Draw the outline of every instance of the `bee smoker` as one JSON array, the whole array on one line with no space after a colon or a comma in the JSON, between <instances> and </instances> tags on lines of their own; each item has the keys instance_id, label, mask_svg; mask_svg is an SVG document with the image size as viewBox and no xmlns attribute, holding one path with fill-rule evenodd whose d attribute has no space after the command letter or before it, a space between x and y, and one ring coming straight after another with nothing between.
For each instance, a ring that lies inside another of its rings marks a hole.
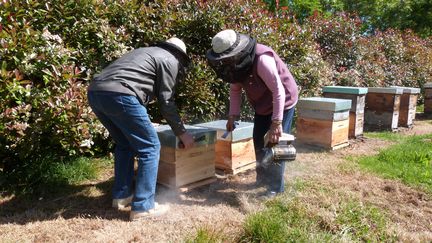
<instances>
[{"instance_id":1,"label":"bee smoker","mask_svg":"<svg viewBox=\"0 0 432 243\"><path fill-rule=\"evenodd\" d=\"M261 161L261 166L266 168L272 163L277 163L280 161L291 161L295 160L296 156L296 149L292 144L295 139L293 135L289 134L283 133L279 139L279 143L267 143L267 133L265 139L265 146L263 149L264 153L263 157Z\"/></svg>"}]
</instances>

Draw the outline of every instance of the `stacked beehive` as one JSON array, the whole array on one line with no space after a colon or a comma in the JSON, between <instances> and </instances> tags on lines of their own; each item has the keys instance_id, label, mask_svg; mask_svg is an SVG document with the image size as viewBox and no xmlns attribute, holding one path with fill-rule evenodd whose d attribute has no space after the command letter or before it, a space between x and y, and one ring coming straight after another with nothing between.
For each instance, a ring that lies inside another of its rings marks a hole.
<instances>
[{"instance_id":1,"label":"stacked beehive","mask_svg":"<svg viewBox=\"0 0 432 243\"><path fill-rule=\"evenodd\" d=\"M190 126L186 126L186 129L197 139L196 146L190 149L184 149L179 146L180 142L179 138L175 136L169 126L164 125L156 127L161 145L161 153L158 174L158 183L162 184L168 187L173 188L191 187L207 184L215 181L215 149L216 131L211 129L200 127Z\"/></svg>"},{"instance_id":2,"label":"stacked beehive","mask_svg":"<svg viewBox=\"0 0 432 243\"><path fill-rule=\"evenodd\" d=\"M403 88L391 87L370 87L366 96L365 117L365 128L369 130L389 130L393 131L397 130L398 126L399 117L400 109L400 104L401 96L403 92Z\"/></svg>"},{"instance_id":3,"label":"stacked beehive","mask_svg":"<svg viewBox=\"0 0 432 243\"><path fill-rule=\"evenodd\" d=\"M424 113L428 115L432 115L432 83L428 83L424 84Z\"/></svg>"},{"instance_id":4,"label":"stacked beehive","mask_svg":"<svg viewBox=\"0 0 432 243\"><path fill-rule=\"evenodd\" d=\"M348 146L349 118L349 112L351 108L351 100L320 97L311 97L299 99L297 106L298 116L296 123L296 136L298 142L321 147L333 150Z\"/></svg>"},{"instance_id":5,"label":"stacked beehive","mask_svg":"<svg viewBox=\"0 0 432 243\"><path fill-rule=\"evenodd\" d=\"M252 135L253 133L253 123L245 122L239 122L234 131L228 133L226 137L222 137L226 132L226 120L217 120L212 122L197 124L194 126L198 126L217 130L217 137L215 151L216 156L215 165L217 169L230 174L236 174L256 167L255 153Z\"/></svg>"},{"instance_id":6,"label":"stacked beehive","mask_svg":"<svg viewBox=\"0 0 432 243\"><path fill-rule=\"evenodd\" d=\"M418 96L420 92L420 88L416 88L404 87L392 86L398 88L402 88L403 92L401 96L400 107L398 125L400 127L411 127L413 126L413 122L415 118L416 112L416 108Z\"/></svg>"},{"instance_id":7,"label":"stacked beehive","mask_svg":"<svg viewBox=\"0 0 432 243\"><path fill-rule=\"evenodd\" d=\"M349 115L350 116L349 121L349 138L355 138L359 137L363 135L364 119L365 98L368 90L367 88L356 87L342 86L324 86L323 89L323 96L329 98L347 99L351 100L351 107Z\"/></svg>"}]
</instances>

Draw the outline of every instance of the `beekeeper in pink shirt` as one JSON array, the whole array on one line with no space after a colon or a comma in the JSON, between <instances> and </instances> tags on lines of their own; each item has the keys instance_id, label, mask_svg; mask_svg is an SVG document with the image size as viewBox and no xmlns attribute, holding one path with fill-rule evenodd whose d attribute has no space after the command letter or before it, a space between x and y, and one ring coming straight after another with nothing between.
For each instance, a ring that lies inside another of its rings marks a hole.
<instances>
[{"instance_id":1,"label":"beekeeper in pink shirt","mask_svg":"<svg viewBox=\"0 0 432 243\"><path fill-rule=\"evenodd\" d=\"M264 135L268 133L269 142L277 143L282 133L290 133L295 108L298 98L298 87L292 75L284 62L270 47L257 43L256 39L244 34L239 33L231 29L227 29L216 34L212 40L212 48L207 52L206 56L210 65L221 79L230 84L230 103L229 116L226 126L228 131L235 130L234 122L240 118L241 94L244 90L248 99L255 112L254 121L253 138L257 162L256 177L257 184L267 186L267 196L273 196L284 191L284 176L285 162L275 163L265 167L259 164L263 155L264 141Z\"/></svg>"}]
</instances>

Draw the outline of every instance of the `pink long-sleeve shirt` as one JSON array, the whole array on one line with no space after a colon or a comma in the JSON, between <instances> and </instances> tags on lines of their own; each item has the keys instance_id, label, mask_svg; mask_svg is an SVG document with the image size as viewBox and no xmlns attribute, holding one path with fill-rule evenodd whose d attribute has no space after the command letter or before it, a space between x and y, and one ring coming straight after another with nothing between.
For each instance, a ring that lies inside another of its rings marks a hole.
<instances>
[{"instance_id":1,"label":"pink long-sleeve shirt","mask_svg":"<svg viewBox=\"0 0 432 243\"><path fill-rule=\"evenodd\" d=\"M282 120L286 96L284 88L277 69L275 60L271 53L266 53L258 57L257 62L257 73L259 77L260 77L272 94L273 110L272 116L272 120ZM240 113L241 100L242 86L240 83L234 83L230 85L230 108L229 115L234 115L238 116Z\"/></svg>"}]
</instances>

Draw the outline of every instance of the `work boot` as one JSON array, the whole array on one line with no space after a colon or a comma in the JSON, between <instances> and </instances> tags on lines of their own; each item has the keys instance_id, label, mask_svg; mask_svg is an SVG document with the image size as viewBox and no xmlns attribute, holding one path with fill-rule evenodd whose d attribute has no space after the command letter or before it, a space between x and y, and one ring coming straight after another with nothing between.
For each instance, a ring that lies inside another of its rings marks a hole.
<instances>
[{"instance_id":1,"label":"work boot","mask_svg":"<svg viewBox=\"0 0 432 243\"><path fill-rule=\"evenodd\" d=\"M131 204L133 197L133 195L130 196L126 198L118 199L113 199L112 203L112 207L118 209L123 209Z\"/></svg>"},{"instance_id":2,"label":"work boot","mask_svg":"<svg viewBox=\"0 0 432 243\"><path fill-rule=\"evenodd\" d=\"M155 207L154 208L147 211L131 211L130 214L130 221L137 221L143 219L151 218L161 216L168 212L170 206L165 204L163 205L156 203L155 202Z\"/></svg>"}]
</instances>

